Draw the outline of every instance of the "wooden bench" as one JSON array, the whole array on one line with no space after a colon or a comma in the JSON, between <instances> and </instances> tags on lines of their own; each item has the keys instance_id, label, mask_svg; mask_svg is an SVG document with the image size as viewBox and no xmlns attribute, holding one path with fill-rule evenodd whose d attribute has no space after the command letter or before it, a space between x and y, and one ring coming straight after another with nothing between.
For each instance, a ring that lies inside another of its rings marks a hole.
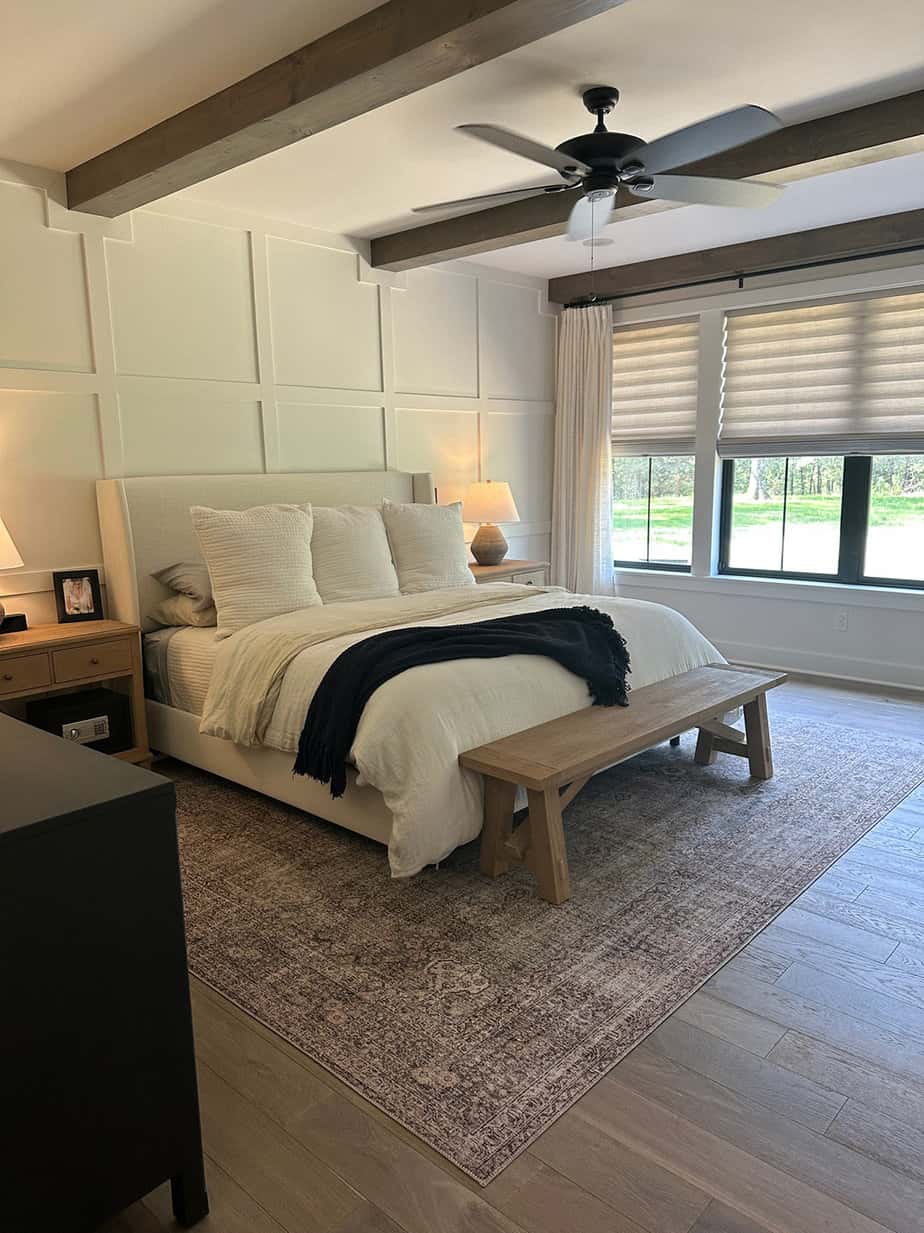
<instances>
[{"instance_id":1,"label":"wooden bench","mask_svg":"<svg viewBox=\"0 0 924 1233\"><path fill-rule=\"evenodd\" d=\"M721 752L747 757L751 776L768 780L773 774L766 691L783 683L787 675L715 664L697 668L631 692L629 708L589 707L460 754L460 765L484 775L485 803L480 856L482 872L494 878L508 871L512 862L525 862L535 875L540 896L555 905L564 902L571 894L562 812L593 774L696 726L699 730L694 761L707 766ZM529 804L528 817L515 828L514 805L517 785L526 787ZM724 723L721 716L743 705L745 732Z\"/></svg>"}]
</instances>

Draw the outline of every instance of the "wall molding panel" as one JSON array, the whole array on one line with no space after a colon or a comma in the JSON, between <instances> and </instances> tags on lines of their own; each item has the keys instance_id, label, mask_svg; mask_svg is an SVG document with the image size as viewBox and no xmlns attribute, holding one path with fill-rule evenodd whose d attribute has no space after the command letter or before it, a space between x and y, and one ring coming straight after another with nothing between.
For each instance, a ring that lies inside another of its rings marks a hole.
<instances>
[{"instance_id":1,"label":"wall molding panel","mask_svg":"<svg viewBox=\"0 0 924 1233\"><path fill-rule=\"evenodd\" d=\"M550 489L546 450L551 434L556 306L548 305L545 282L463 262L405 274L372 269L368 242L182 200L168 200L114 221L65 209L61 174L0 161L0 254L12 254L18 292L0 302L0 512L24 555L24 569L0 577L0 592L37 620L51 618L50 570L100 562L93 482L103 476L297 470L430 469L443 501L457 498L472 478L510 479L524 521L506 527L512 554L548 557Z\"/></svg>"}]
</instances>

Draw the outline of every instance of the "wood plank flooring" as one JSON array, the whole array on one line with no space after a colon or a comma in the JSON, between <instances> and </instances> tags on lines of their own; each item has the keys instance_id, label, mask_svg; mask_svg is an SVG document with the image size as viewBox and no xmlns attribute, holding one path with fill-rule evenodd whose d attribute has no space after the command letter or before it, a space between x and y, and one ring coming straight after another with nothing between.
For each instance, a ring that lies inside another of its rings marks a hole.
<instances>
[{"instance_id":1,"label":"wood plank flooring","mask_svg":"<svg viewBox=\"0 0 924 1233\"><path fill-rule=\"evenodd\" d=\"M286 1043L199 982L193 985L211 1215L198 1228L217 1233L917 1233L924 1231L924 788L898 807L485 1189L481 1189ZM771 716L787 713L924 739L924 696L880 689L847 688L805 679L788 683L769 699ZM106 1225L107 1233L158 1233L173 1227L166 1186Z\"/></svg>"}]
</instances>

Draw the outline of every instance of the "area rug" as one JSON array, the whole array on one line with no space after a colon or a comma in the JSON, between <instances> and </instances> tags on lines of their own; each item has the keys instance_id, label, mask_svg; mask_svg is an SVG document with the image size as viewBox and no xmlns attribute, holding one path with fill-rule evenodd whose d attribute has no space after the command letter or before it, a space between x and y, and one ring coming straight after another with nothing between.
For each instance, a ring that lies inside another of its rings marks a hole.
<instances>
[{"instance_id":1,"label":"area rug","mask_svg":"<svg viewBox=\"0 0 924 1233\"><path fill-rule=\"evenodd\" d=\"M381 846L214 777L169 763L177 783L190 964L193 973L318 1062L484 1185L924 778L924 743L787 716L773 723L776 777L767 783L749 779L745 760L723 756L710 768L692 764L692 734L675 750L665 744L593 779L565 813L574 897L559 909L537 900L528 872L519 869L494 882L479 875L476 844L410 880L392 881Z\"/></svg>"}]
</instances>

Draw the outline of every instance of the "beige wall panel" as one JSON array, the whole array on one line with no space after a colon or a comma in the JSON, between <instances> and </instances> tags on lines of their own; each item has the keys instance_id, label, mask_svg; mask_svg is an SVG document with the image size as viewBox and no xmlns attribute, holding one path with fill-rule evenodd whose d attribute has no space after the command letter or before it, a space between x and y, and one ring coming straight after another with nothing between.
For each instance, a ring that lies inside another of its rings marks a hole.
<instances>
[{"instance_id":1,"label":"beige wall panel","mask_svg":"<svg viewBox=\"0 0 924 1233\"><path fill-rule=\"evenodd\" d=\"M227 398L191 398L187 395L174 394L161 386L150 391L122 392L120 404L125 474L130 475L253 473L264 470L261 410L259 402Z\"/></svg>"},{"instance_id":2,"label":"beige wall panel","mask_svg":"<svg viewBox=\"0 0 924 1233\"><path fill-rule=\"evenodd\" d=\"M445 504L461 499L468 484L478 479L479 445L478 415L473 412L453 412L437 410L413 410L398 408L397 413L397 468L403 470L432 472L440 503Z\"/></svg>"},{"instance_id":3,"label":"beige wall panel","mask_svg":"<svg viewBox=\"0 0 924 1233\"><path fill-rule=\"evenodd\" d=\"M555 318L540 313L540 293L537 289L482 280L480 288L480 307L482 351L481 360L482 395L487 398L544 401L550 401L554 396L553 382L555 333Z\"/></svg>"},{"instance_id":4,"label":"beige wall panel","mask_svg":"<svg viewBox=\"0 0 924 1233\"><path fill-rule=\"evenodd\" d=\"M134 242L105 241L118 372L129 374L243 381L254 381L257 375L253 297L249 237L247 231L139 211L133 215Z\"/></svg>"},{"instance_id":5,"label":"beige wall panel","mask_svg":"<svg viewBox=\"0 0 924 1233\"><path fill-rule=\"evenodd\" d=\"M378 286L359 282L356 254L270 236L267 241L270 308L276 381L282 385L364 390L381 390L382 382Z\"/></svg>"},{"instance_id":6,"label":"beige wall panel","mask_svg":"<svg viewBox=\"0 0 924 1233\"><path fill-rule=\"evenodd\" d=\"M47 229L43 193L36 188L0 183L0 367L28 368L86 372L93 370L93 356L81 235Z\"/></svg>"},{"instance_id":7,"label":"beige wall panel","mask_svg":"<svg viewBox=\"0 0 924 1233\"><path fill-rule=\"evenodd\" d=\"M18 548L26 570L93 565L101 560L94 482L103 474L96 397L87 395L0 391L0 512ZM13 574L5 579L11 585Z\"/></svg>"},{"instance_id":8,"label":"beige wall panel","mask_svg":"<svg viewBox=\"0 0 924 1233\"><path fill-rule=\"evenodd\" d=\"M518 536L511 534L513 526L506 528L505 533L509 546L508 557L515 559L542 561L548 561L550 550L550 533L534 534L526 536Z\"/></svg>"},{"instance_id":9,"label":"beige wall panel","mask_svg":"<svg viewBox=\"0 0 924 1233\"><path fill-rule=\"evenodd\" d=\"M485 467L485 479L505 480L510 483L521 520L525 522L548 522L551 517L551 487L553 444L553 416L536 412L526 413L488 413Z\"/></svg>"},{"instance_id":10,"label":"beige wall panel","mask_svg":"<svg viewBox=\"0 0 924 1233\"><path fill-rule=\"evenodd\" d=\"M476 397L478 393L478 280L469 276L425 270L408 272L406 288L392 293L396 390L402 393L446 395Z\"/></svg>"},{"instance_id":11,"label":"beige wall panel","mask_svg":"<svg viewBox=\"0 0 924 1233\"><path fill-rule=\"evenodd\" d=\"M381 407L319 405L315 404L280 403L278 407L279 469L283 471L383 470L385 464L384 412Z\"/></svg>"}]
</instances>

